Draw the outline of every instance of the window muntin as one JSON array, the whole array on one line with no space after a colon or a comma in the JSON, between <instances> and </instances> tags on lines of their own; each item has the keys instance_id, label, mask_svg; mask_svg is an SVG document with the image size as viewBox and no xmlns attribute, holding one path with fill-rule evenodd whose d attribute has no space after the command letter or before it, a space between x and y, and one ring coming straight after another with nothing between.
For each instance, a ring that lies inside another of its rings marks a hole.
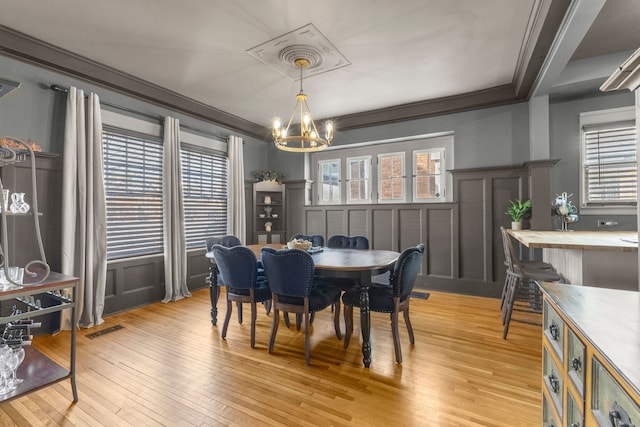
<instances>
[{"instance_id":1,"label":"window muntin","mask_svg":"<svg viewBox=\"0 0 640 427\"><path fill-rule=\"evenodd\" d=\"M104 173L107 219L107 260L159 253L163 253L163 196L162 173L163 156L162 143L158 137L138 133L103 125L103 143Z\"/></svg>"},{"instance_id":2,"label":"window muntin","mask_svg":"<svg viewBox=\"0 0 640 427\"><path fill-rule=\"evenodd\" d=\"M444 200L443 184L444 180L443 176L444 150L442 147L437 149L417 150L413 151L413 177L414 201L417 202L433 200Z\"/></svg>"},{"instance_id":3,"label":"window muntin","mask_svg":"<svg viewBox=\"0 0 640 427\"><path fill-rule=\"evenodd\" d=\"M405 201L405 156L403 152L400 153L390 153L378 155L378 202L383 203L391 202L392 203L399 203Z\"/></svg>"},{"instance_id":4,"label":"window muntin","mask_svg":"<svg viewBox=\"0 0 640 427\"><path fill-rule=\"evenodd\" d=\"M341 200L340 193L341 172L339 159L332 159L318 162L319 190L319 202L322 204L339 204Z\"/></svg>"},{"instance_id":5,"label":"window muntin","mask_svg":"<svg viewBox=\"0 0 640 427\"><path fill-rule=\"evenodd\" d=\"M348 203L364 203L370 201L370 176L371 156L363 156L361 157L353 157L347 158L347 181L348 185L347 194L347 199Z\"/></svg>"},{"instance_id":6,"label":"window muntin","mask_svg":"<svg viewBox=\"0 0 640 427\"><path fill-rule=\"evenodd\" d=\"M207 237L227 234L228 222L228 166L227 157L210 150L206 150L187 144L181 144L181 157L186 243L187 249L201 248Z\"/></svg>"},{"instance_id":7,"label":"window muntin","mask_svg":"<svg viewBox=\"0 0 640 427\"><path fill-rule=\"evenodd\" d=\"M584 126L582 131L583 165L583 205L594 206L634 205L637 201L637 168L636 145L636 128L634 122L622 122L603 125Z\"/></svg>"}]
</instances>

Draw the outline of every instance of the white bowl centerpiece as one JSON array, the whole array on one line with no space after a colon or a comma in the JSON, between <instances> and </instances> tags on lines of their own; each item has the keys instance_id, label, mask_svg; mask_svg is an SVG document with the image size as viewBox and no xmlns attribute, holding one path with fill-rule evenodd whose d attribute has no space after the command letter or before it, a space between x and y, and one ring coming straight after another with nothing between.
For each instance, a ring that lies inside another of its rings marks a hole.
<instances>
[{"instance_id":1,"label":"white bowl centerpiece","mask_svg":"<svg viewBox=\"0 0 640 427\"><path fill-rule=\"evenodd\" d=\"M301 239L293 239L287 243L287 247L290 249L297 249L305 251L307 251L311 248L312 244L312 242L307 240Z\"/></svg>"}]
</instances>

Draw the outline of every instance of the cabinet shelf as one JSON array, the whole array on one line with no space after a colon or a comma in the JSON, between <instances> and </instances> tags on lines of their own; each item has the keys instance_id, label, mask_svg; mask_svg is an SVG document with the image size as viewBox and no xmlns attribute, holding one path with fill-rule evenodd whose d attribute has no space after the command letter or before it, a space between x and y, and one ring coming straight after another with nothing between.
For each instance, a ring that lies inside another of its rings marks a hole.
<instances>
[{"instance_id":1,"label":"cabinet shelf","mask_svg":"<svg viewBox=\"0 0 640 427\"><path fill-rule=\"evenodd\" d=\"M0 211L2 214L8 217L15 216L32 216L34 215L33 212L21 213L6 212L2 212ZM42 212L38 212L37 215L38 216L42 216L43 214Z\"/></svg>"},{"instance_id":2,"label":"cabinet shelf","mask_svg":"<svg viewBox=\"0 0 640 427\"><path fill-rule=\"evenodd\" d=\"M0 402L5 402L32 392L52 384L72 377L71 371L62 367L32 347L24 346L25 354L25 358L18 368L16 376L24 381L18 385L16 389L8 393L0 395Z\"/></svg>"}]
</instances>

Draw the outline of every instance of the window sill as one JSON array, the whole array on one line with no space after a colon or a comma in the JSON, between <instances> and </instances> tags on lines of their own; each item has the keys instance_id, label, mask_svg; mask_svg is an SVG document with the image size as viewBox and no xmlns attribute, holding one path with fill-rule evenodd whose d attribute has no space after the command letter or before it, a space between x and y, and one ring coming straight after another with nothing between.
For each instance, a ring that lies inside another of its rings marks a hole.
<instances>
[{"instance_id":1,"label":"window sill","mask_svg":"<svg viewBox=\"0 0 640 427\"><path fill-rule=\"evenodd\" d=\"M636 206L612 206L592 207L589 206L580 208L579 214L586 215L637 215L638 211Z\"/></svg>"}]
</instances>

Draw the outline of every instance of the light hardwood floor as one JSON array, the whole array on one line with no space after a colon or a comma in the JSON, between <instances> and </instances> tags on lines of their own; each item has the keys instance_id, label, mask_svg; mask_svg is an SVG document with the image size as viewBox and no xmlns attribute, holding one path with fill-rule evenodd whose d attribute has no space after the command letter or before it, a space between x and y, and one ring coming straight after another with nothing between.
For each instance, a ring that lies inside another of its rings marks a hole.
<instances>
[{"instance_id":1,"label":"light hardwood floor","mask_svg":"<svg viewBox=\"0 0 640 427\"><path fill-rule=\"evenodd\" d=\"M225 310L224 293L221 297L219 327L210 324L208 293L207 289L194 292L193 297L169 304L159 303L106 318L104 325L78 333L77 358L78 403L73 405L69 381L64 381L0 406L0 425L159 426L275 425L294 426L318 425L323 426L535 426L541 424L541 328L513 322L506 342L502 339L499 300L432 292L428 300L412 299L411 308L416 344L411 348L402 319L401 326L403 365L395 364L389 317L383 314L372 313L373 361L369 370L362 367L358 329L346 351L335 336L330 311L318 313L313 324L311 366L304 366L304 332L280 325L274 355L266 350L272 317L259 308L256 349L251 349L249 343L249 311L245 304L244 325L238 325L234 310L226 341L220 339L220 330ZM58 362L65 362L69 336L67 331L57 335L37 337L33 344ZM90 339L87 334L116 325L123 325L122 329ZM360 325L356 309L353 318Z\"/></svg>"}]
</instances>

